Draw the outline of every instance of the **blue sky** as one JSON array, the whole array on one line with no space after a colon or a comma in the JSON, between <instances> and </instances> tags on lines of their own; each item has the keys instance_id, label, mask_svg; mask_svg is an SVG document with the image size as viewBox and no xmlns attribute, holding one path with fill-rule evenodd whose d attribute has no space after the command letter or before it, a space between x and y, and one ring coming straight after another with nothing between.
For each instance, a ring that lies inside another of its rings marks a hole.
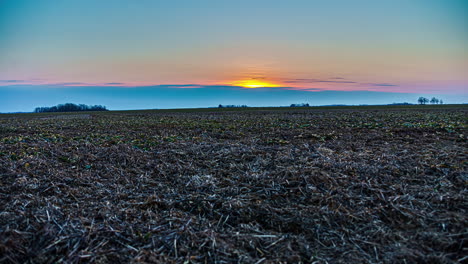
<instances>
[{"instance_id":1,"label":"blue sky","mask_svg":"<svg viewBox=\"0 0 468 264\"><path fill-rule=\"evenodd\" d=\"M158 107L184 107L179 102L192 102L197 98L196 106L209 106L215 101L206 99L249 101L249 105L289 104L301 99L319 104L342 103L342 98L348 98L348 104L406 101L419 95L445 97L452 102L465 102L468 89L468 0L395 0L391 1L359 0L294 0L286 1L264 0L182 0L178 1L132 0L99 1L93 0L0 0L0 104L10 106L1 111L27 111L40 104L63 103L61 99L76 102L94 101L109 102L114 109L133 108L158 98L167 98ZM25 87L33 88L43 94L24 99ZM169 85L196 84L205 88L195 91ZM141 100L134 104L124 103L118 96L124 92L133 100ZM349 96L351 91L369 91L357 97ZM255 92L247 90L260 87L277 87ZM261 96L248 97L262 91ZM75 87L86 85L89 89Z\"/></svg>"}]
</instances>

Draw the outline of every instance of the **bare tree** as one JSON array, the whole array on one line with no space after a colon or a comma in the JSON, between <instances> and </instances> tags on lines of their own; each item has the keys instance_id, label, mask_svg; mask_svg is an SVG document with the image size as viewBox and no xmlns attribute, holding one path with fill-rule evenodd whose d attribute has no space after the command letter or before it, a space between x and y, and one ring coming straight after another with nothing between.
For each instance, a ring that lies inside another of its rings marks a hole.
<instances>
[{"instance_id":1,"label":"bare tree","mask_svg":"<svg viewBox=\"0 0 468 264\"><path fill-rule=\"evenodd\" d=\"M418 99L418 103L422 105L423 105L429 102L429 99L428 99L424 97L419 97Z\"/></svg>"},{"instance_id":2,"label":"bare tree","mask_svg":"<svg viewBox=\"0 0 468 264\"><path fill-rule=\"evenodd\" d=\"M47 112L68 112L89 111L107 111L107 107L100 105L86 105L82 104L78 105L70 103L65 103L67 104L60 104L56 106L48 107L39 107L35 108L34 112L38 113Z\"/></svg>"}]
</instances>

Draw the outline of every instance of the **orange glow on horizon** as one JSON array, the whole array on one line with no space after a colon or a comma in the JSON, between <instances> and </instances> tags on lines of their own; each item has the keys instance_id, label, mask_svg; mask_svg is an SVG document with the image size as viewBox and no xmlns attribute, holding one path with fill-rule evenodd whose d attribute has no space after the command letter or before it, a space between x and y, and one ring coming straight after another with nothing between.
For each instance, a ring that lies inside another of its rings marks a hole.
<instances>
[{"instance_id":1,"label":"orange glow on horizon","mask_svg":"<svg viewBox=\"0 0 468 264\"><path fill-rule=\"evenodd\" d=\"M280 87L280 85L260 79L247 79L245 80L235 81L230 83L231 85L244 87L245 88L252 88L271 87Z\"/></svg>"}]
</instances>

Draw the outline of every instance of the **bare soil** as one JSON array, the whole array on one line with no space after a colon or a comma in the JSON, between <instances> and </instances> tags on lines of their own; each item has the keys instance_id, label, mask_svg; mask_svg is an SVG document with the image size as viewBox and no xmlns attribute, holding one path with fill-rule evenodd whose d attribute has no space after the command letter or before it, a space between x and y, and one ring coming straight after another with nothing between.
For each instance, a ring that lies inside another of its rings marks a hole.
<instances>
[{"instance_id":1,"label":"bare soil","mask_svg":"<svg viewBox=\"0 0 468 264\"><path fill-rule=\"evenodd\" d=\"M0 263L275 263L463 263L468 261L467 196L467 107L450 109L315 110L216 112L127 112L61 116L32 115L0 117Z\"/></svg>"}]
</instances>

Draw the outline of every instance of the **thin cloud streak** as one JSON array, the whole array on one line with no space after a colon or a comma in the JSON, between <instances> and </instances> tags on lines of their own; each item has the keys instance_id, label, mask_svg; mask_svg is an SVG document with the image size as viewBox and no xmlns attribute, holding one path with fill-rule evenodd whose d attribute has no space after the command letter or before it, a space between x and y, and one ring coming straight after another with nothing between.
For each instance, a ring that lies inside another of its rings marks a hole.
<instances>
[{"instance_id":1,"label":"thin cloud streak","mask_svg":"<svg viewBox=\"0 0 468 264\"><path fill-rule=\"evenodd\" d=\"M388 83L370 83L369 85L381 87L393 87L398 86L400 85Z\"/></svg>"},{"instance_id":2,"label":"thin cloud streak","mask_svg":"<svg viewBox=\"0 0 468 264\"><path fill-rule=\"evenodd\" d=\"M91 85L89 83L79 82L64 82L60 83L55 83L50 85L63 86L87 86Z\"/></svg>"},{"instance_id":3,"label":"thin cloud streak","mask_svg":"<svg viewBox=\"0 0 468 264\"><path fill-rule=\"evenodd\" d=\"M296 83L300 84L315 83L341 83L354 84L358 82L350 81L345 81L337 80L339 81L331 80L312 79L303 79L300 78L296 79L291 79L283 81L285 83Z\"/></svg>"},{"instance_id":4,"label":"thin cloud streak","mask_svg":"<svg viewBox=\"0 0 468 264\"><path fill-rule=\"evenodd\" d=\"M25 80L0 80L0 83L20 83L25 82Z\"/></svg>"}]
</instances>

